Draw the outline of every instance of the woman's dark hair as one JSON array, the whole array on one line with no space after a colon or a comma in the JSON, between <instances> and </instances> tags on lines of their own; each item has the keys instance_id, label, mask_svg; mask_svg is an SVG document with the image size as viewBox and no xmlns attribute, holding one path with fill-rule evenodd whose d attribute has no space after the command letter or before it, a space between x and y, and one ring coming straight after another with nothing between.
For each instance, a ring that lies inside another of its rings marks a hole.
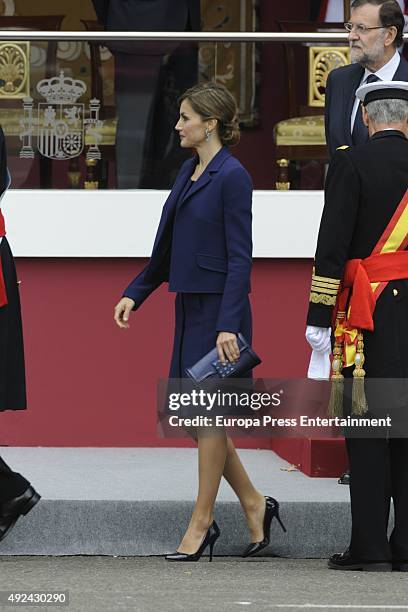
<instances>
[{"instance_id":1,"label":"woman's dark hair","mask_svg":"<svg viewBox=\"0 0 408 612\"><path fill-rule=\"evenodd\" d=\"M379 14L381 25L385 27L395 26L397 30L397 34L393 46L398 47L403 44L403 34L405 23L404 17L400 7L396 0L354 0L351 5L351 10L368 4L376 6L380 6Z\"/></svg>"},{"instance_id":2,"label":"woman's dark hair","mask_svg":"<svg viewBox=\"0 0 408 612\"><path fill-rule=\"evenodd\" d=\"M179 99L179 105L182 101L187 100L195 112L201 116L203 120L214 119L218 120L218 134L223 145L232 146L238 144L240 137L239 123L237 116L238 112L236 100L225 86L212 82L197 85L185 91Z\"/></svg>"}]
</instances>

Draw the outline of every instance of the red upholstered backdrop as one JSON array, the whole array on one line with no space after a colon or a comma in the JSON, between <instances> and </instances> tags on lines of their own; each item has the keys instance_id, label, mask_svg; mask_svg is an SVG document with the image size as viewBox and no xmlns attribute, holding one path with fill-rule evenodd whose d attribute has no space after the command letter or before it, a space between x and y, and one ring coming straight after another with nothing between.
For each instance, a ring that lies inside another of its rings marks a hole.
<instances>
[{"instance_id":1,"label":"red upholstered backdrop","mask_svg":"<svg viewBox=\"0 0 408 612\"><path fill-rule=\"evenodd\" d=\"M168 446L171 441L158 439L156 433L156 379L167 375L172 339L174 294L169 294L165 286L152 296L132 318L130 331L119 330L113 323L113 307L126 284L142 267L144 260L114 259L19 259L17 263L21 289L25 334L29 408L27 412L3 413L0 418L0 444L59 446ZM304 376L309 352L303 336L312 262L303 260L255 260L253 279L254 346L264 360L257 373L265 377ZM267 438L256 441L243 440L241 446L270 447ZM187 444L179 441L173 444Z\"/></svg>"}]
</instances>

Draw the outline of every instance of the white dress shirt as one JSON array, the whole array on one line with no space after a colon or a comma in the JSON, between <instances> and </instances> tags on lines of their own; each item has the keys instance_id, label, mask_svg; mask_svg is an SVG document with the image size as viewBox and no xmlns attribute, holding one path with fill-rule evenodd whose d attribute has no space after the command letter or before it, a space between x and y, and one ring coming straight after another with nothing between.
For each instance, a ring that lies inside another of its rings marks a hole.
<instances>
[{"instance_id":1,"label":"white dress shirt","mask_svg":"<svg viewBox=\"0 0 408 612\"><path fill-rule=\"evenodd\" d=\"M359 86L363 85L371 74L375 74L380 80L392 80L399 66L401 57L398 51L396 50L392 58L381 68L376 72L373 73L366 68L362 79ZM352 112L351 119L351 132L353 132L354 123L360 101L356 96Z\"/></svg>"}]
</instances>

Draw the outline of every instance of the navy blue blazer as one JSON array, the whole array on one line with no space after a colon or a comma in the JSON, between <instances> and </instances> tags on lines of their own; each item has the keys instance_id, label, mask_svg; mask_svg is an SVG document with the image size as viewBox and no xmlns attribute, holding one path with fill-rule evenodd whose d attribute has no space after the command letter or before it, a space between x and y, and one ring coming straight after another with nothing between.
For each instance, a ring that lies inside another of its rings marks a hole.
<instances>
[{"instance_id":1,"label":"navy blue blazer","mask_svg":"<svg viewBox=\"0 0 408 612\"><path fill-rule=\"evenodd\" d=\"M188 160L183 164L163 209L150 260L146 267L130 284L123 294L135 301L135 308L139 307L152 291L165 281L169 281L169 291L191 293L223 293L216 330L238 333L250 286L250 277L252 261L252 182L250 176L238 160L224 146L214 157L199 178L181 199L187 182L193 173L197 162L197 157Z\"/></svg>"},{"instance_id":2,"label":"navy blue blazer","mask_svg":"<svg viewBox=\"0 0 408 612\"><path fill-rule=\"evenodd\" d=\"M351 119L352 111L355 99L355 93L360 84L365 69L360 64L356 63L350 65L338 68L330 72L327 80L325 100L325 124L326 138L331 158L339 146L346 145L353 145L351 130ZM392 80L408 81L408 62L401 56L400 63Z\"/></svg>"}]
</instances>

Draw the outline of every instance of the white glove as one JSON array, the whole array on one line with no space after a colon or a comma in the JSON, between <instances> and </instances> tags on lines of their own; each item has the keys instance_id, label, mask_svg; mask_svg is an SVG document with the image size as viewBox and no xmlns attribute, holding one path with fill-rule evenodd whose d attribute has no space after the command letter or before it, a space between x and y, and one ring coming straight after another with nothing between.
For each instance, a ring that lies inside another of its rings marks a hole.
<instances>
[{"instance_id":1,"label":"white glove","mask_svg":"<svg viewBox=\"0 0 408 612\"><path fill-rule=\"evenodd\" d=\"M326 328L311 326L307 326L306 333L306 339L313 350L310 361L307 376L308 378L321 380L322 379L328 380L330 375L330 364L331 342L331 328Z\"/></svg>"},{"instance_id":2,"label":"white glove","mask_svg":"<svg viewBox=\"0 0 408 612\"><path fill-rule=\"evenodd\" d=\"M306 339L313 350L320 352L325 352L331 348L331 328L327 328L311 326L307 326L306 331Z\"/></svg>"}]
</instances>

